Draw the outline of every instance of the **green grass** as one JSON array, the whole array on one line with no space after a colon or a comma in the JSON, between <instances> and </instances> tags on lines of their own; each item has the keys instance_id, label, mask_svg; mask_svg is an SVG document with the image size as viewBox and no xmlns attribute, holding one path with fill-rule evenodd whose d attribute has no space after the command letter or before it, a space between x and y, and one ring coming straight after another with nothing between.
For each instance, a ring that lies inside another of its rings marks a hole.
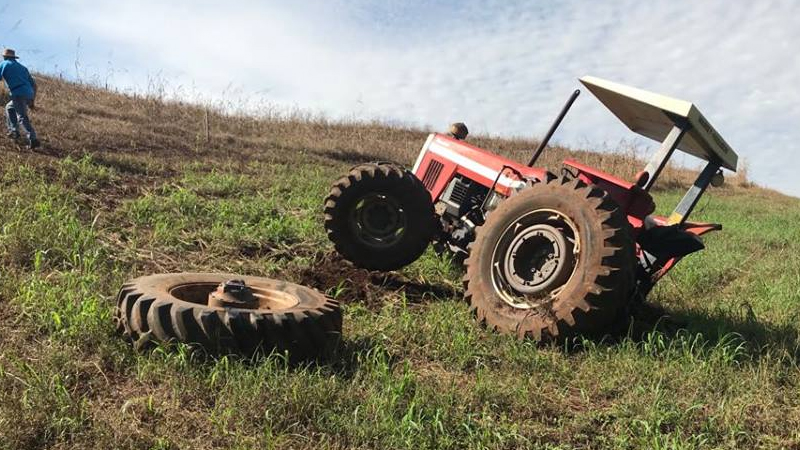
<instances>
[{"instance_id":1,"label":"green grass","mask_svg":"<svg viewBox=\"0 0 800 450\"><path fill-rule=\"evenodd\" d=\"M329 269L331 248L321 227L321 202L331 182L348 168L349 162L286 161L258 155L195 161L191 158L165 159L151 153L73 152L65 156L20 155L3 147L0 182L0 449L37 448L388 448L392 449L613 448L629 449L796 448L800 443L800 382L798 336L800 329L800 201L761 190L736 188L711 191L699 207L694 219L724 223L725 229L706 238L707 249L682 261L655 289L649 300L670 315L654 330L646 317L628 337L600 342L583 340L568 346L542 346L485 331L475 324L460 296L460 270L431 252L400 273L416 290L343 278L319 287L343 301L345 323L342 344L330 361L298 367L289 365L280 355L247 359L238 357L204 358L182 346L164 346L140 354L113 332L110 301L126 278L168 270L227 270L306 282L310 272ZM656 195L660 209L667 211L681 196L669 190Z\"/></svg>"},{"instance_id":2,"label":"green grass","mask_svg":"<svg viewBox=\"0 0 800 450\"><path fill-rule=\"evenodd\" d=\"M654 448L780 447L797 441L798 407L796 319L799 244L792 238L792 224L800 219L800 206L788 201L777 215L735 196L716 196L698 218L725 223L725 231L709 238L706 252L687 258L654 292L651 299L686 321L681 331L655 332L617 342L582 342L572 349L543 347L486 332L475 325L461 299L430 296L413 301L390 291L382 292L382 307L346 303L345 338L340 358L329 364L296 369L279 358L199 360L183 348L163 348L137 355L112 332L109 298L125 277L139 274L110 242L124 232L132 249L157 249L175 258L201 259L188 265L226 266L244 245L288 246L306 243L329 249L320 227L319 203L331 174L264 169L263 175L187 169L185 175L119 203L103 222L79 199L113 176L85 158L63 162L63 170L76 170L86 181L77 186L62 180L50 184L34 167L20 166L4 173L2 249L8 278L1 292L14 316L7 325L19 339L4 340L0 371L0 431L4 442L32 446L106 446L166 448L177 446L250 448L296 446L409 448L560 448L583 447ZM432 253L403 271L413 281L457 285L459 271ZM274 261L268 253L252 257L245 266L250 272L296 277L302 256ZM658 203L676 202L676 193L663 193Z\"/></svg>"}]
</instances>

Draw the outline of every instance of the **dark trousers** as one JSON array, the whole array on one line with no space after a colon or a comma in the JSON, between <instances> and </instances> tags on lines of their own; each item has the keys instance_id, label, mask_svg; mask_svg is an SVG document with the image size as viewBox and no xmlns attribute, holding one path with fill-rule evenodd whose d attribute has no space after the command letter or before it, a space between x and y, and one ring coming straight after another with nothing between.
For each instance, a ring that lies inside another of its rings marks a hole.
<instances>
[{"instance_id":1,"label":"dark trousers","mask_svg":"<svg viewBox=\"0 0 800 450\"><path fill-rule=\"evenodd\" d=\"M36 133L30 121L28 112L30 103L32 102L32 98L17 96L12 96L11 100L5 107L7 129L8 128L8 133L19 134L19 124L28 132L28 137L31 141L36 140Z\"/></svg>"}]
</instances>

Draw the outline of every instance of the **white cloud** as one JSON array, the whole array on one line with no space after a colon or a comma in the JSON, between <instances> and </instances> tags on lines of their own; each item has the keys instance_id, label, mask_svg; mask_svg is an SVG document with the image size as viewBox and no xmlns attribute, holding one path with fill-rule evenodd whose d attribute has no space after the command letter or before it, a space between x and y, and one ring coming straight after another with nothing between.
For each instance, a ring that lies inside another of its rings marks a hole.
<instances>
[{"instance_id":1,"label":"white cloud","mask_svg":"<svg viewBox=\"0 0 800 450\"><path fill-rule=\"evenodd\" d=\"M755 181L800 196L800 178L793 175L800 166L800 90L795 86L800 75L800 35L794 22L800 15L800 2L785 0L750 2L676 0L529 2L518 0L424 2L420 0L376 2L357 0L270 2L246 0L223 2L176 0L169 2L154 0L99 2L73 0L41 2L27 10L39 16L32 24L70 55L77 36L82 37L87 67L102 70L109 58L115 67L128 69L114 76L116 84L143 85L147 74L160 74L173 85L193 85L215 97L257 95L274 102L322 111L335 116L377 117L442 128L454 120L465 120L474 132L510 135L538 135L543 133L580 76L590 74L694 101L746 161ZM614 142L632 135L595 101L585 94L565 122L557 137L563 143Z\"/></svg>"}]
</instances>

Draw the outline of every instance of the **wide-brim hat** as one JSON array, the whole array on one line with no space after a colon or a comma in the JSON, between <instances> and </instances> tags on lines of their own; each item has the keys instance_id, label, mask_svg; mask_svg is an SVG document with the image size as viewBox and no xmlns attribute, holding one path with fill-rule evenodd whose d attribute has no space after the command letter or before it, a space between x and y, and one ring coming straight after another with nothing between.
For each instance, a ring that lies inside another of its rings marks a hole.
<instances>
[{"instance_id":1,"label":"wide-brim hat","mask_svg":"<svg viewBox=\"0 0 800 450\"><path fill-rule=\"evenodd\" d=\"M6 48L5 50L4 48L3 55L2 53L3 58L16 59L18 59L14 50Z\"/></svg>"}]
</instances>

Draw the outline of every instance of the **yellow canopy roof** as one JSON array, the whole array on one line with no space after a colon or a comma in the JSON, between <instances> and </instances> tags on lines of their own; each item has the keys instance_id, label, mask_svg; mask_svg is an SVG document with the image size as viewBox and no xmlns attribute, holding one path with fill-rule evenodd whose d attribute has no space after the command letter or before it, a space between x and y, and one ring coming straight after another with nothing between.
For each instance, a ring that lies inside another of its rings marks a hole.
<instances>
[{"instance_id":1,"label":"yellow canopy roof","mask_svg":"<svg viewBox=\"0 0 800 450\"><path fill-rule=\"evenodd\" d=\"M737 169L738 156L734 151L711 125L693 103L631 87L586 75L579 80L614 114L632 131L660 142L664 140L675 124L676 120L685 119L691 126L678 145L678 149L707 161L712 160L718 162L721 166L733 171Z\"/></svg>"}]
</instances>

